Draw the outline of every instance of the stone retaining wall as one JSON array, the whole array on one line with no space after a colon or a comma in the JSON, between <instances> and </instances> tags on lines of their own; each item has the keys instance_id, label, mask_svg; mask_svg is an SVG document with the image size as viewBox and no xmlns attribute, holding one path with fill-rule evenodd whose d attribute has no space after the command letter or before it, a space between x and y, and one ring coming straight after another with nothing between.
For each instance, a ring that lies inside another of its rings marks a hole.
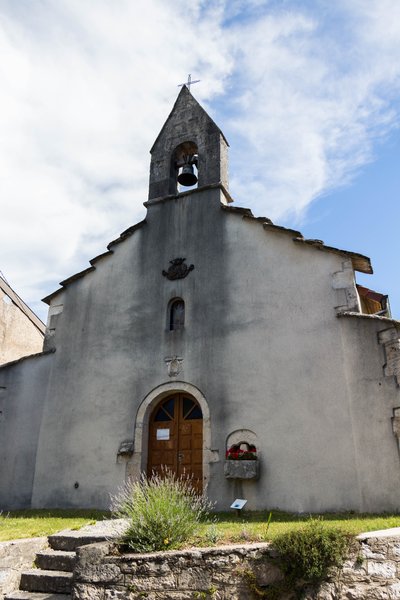
<instances>
[{"instance_id":1,"label":"stone retaining wall","mask_svg":"<svg viewBox=\"0 0 400 600\"><path fill-rule=\"evenodd\" d=\"M43 549L47 544L47 537L41 537L39 538L33 538L9 541L0 543L0 600L4 598L5 595L18 588L19 584L20 575L23 570L32 567L35 559L36 553Z\"/></svg>"},{"instance_id":2,"label":"stone retaining wall","mask_svg":"<svg viewBox=\"0 0 400 600\"><path fill-rule=\"evenodd\" d=\"M206 599L221 600L251 600L262 597L268 586L281 580L282 575L276 563L277 556L268 544L255 544L243 546L230 546L159 553L120 555L114 552L114 545L105 542L79 548L72 596L73 600L121 600L125 599L172 600ZM400 599L400 537L385 537L365 535L359 537L351 556L341 570L333 570L329 579L317 589L307 590L305 600L389 600ZM288 600L295 596L287 593L281 597Z\"/></svg>"},{"instance_id":3,"label":"stone retaining wall","mask_svg":"<svg viewBox=\"0 0 400 600\"><path fill-rule=\"evenodd\" d=\"M309 595L306 599L331 600L391 600L400 599L400 537L397 530L395 538L389 529L387 532L372 532L358 536L357 540L358 545L350 559L346 562L341 570L336 572L329 581L322 586L319 595Z\"/></svg>"},{"instance_id":4,"label":"stone retaining wall","mask_svg":"<svg viewBox=\"0 0 400 600\"><path fill-rule=\"evenodd\" d=\"M220 598L232 600L239 598L250 598L245 573L251 563L260 562L260 576L265 583L274 581L282 575L274 565L269 564L270 549L268 544L262 544L243 546L235 546L144 554L108 555L111 545L104 543L78 548L73 598L78 600L134 599L138 598L159 599Z\"/></svg>"}]
</instances>

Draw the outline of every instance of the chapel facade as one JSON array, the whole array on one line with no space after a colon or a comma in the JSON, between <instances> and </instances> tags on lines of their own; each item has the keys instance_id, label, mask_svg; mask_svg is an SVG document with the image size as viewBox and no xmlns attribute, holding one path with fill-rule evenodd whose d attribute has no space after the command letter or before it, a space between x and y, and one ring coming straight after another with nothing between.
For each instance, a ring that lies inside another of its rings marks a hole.
<instances>
[{"instance_id":1,"label":"chapel facade","mask_svg":"<svg viewBox=\"0 0 400 600\"><path fill-rule=\"evenodd\" d=\"M334 510L389 511L400 510L400 468L399 445L400 419L400 323L390 317L386 297L356 286L355 272L373 273L368 257L324 245L320 240L307 240L297 231L275 225L267 218L253 216L249 209L233 207L228 188L228 144L224 135L184 86L152 149L146 217L109 244L106 252L92 259L88 268L62 282L61 288L43 300L50 306L43 352L0 367L0 440L0 508L47 507L109 507L109 497L128 479L167 469L192 476L196 488L206 492L218 510L226 510L236 498L245 498L249 509L279 508L283 510L309 512Z\"/></svg>"}]
</instances>

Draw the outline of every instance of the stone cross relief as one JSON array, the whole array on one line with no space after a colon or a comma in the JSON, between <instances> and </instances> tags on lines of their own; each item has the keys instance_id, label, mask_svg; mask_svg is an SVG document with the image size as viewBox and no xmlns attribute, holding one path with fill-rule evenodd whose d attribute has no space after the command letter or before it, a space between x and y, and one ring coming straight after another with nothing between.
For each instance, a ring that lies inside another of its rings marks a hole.
<instances>
[{"instance_id":1,"label":"stone cross relief","mask_svg":"<svg viewBox=\"0 0 400 600\"><path fill-rule=\"evenodd\" d=\"M176 377L182 371L183 367L183 357L174 356L172 357L167 357L164 359L167 366L167 369L169 377Z\"/></svg>"}]
</instances>

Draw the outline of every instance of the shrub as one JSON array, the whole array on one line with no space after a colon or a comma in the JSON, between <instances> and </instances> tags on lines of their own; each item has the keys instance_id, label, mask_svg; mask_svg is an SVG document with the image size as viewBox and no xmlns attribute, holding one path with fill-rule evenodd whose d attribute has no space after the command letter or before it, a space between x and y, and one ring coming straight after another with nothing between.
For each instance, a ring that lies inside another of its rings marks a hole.
<instances>
[{"instance_id":1,"label":"shrub","mask_svg":"<svg viewBox=\"0 0 400 600\"><path fill-rule=\"evenodd\" d=\"M211 523L207 529L205 536L206 540L211 544L216 544L221 538L221 534L217 527L215 523Z\"/></svg>"},{"instance_id":2,"label":"shrub","mask_svg":"<svg viewBox=\"0 0 400 600\"><path fill-rule=\"evenodd\" d=\"M194 534L201 519L212 507L209 501L194 490L190 478L186 477L178 477L166 470L162 475L153 475L149 480L143 474L139 481L127 483L112 500L112 513L119 518L125 518L129 519L129 525L121 539L121 544L130 551L139 552L155 551L178 548Z\"/></svg>"},{"instance_id":3,"label":"shrub","mask_svg":"<svg viewBox=\"0 0 400 600\"><path fill-rule=\"evenodd\" d=\"M342 531L326 527L320 519L312 519L301 529L280 535L272 543L280 555L282 562L282 568L288 578L293 581L299 579L311 583L316 583L326 577L329 567L335 566L339 567L343 563L350 544L350 536Z\"/></svg>"}]
</instances>

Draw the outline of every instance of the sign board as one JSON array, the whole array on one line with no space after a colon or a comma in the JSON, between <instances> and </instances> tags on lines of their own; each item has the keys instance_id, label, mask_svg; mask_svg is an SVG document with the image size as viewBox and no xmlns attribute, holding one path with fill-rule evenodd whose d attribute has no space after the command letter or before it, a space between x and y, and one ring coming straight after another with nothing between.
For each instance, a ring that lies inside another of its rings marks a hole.
<instances>
[{"instance_id":1,"label":"sign board","mask_svg":"<svg viewBox=\"0 0 400 600\"><path fill-rule=\"evenodd\" d=\"M170 439L170 429L157 429L156 439L159 440L166 441Z\"/></svg>"},{"instance_id":2,"label":"sign board","mask_svg":"<svg viewBox=\"0 0 400 600\"><path fill-rule=\"evenodd\" d=\"M230 507L230 508L239 510L243 509L243 508L247 502L247 500L245 499L236 499Z\"/></svg>"}]
</instances>

